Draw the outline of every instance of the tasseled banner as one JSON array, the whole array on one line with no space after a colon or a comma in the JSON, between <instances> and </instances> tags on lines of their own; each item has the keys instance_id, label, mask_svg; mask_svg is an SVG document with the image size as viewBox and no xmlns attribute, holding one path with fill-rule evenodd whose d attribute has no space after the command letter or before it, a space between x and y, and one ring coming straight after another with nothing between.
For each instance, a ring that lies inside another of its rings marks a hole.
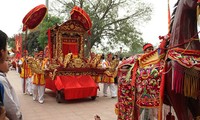
<instances>
[{"instance_id":1,"label":"tasseled banner","mask_svg":"<svg viewBox=\"0 0 200 120\"><path fill-rule=\"evenodd\" d=\"M188 97L193 97L191 98L197 99L198 95L199 87L200 74L199 71L198 71L194 69L186 69L185 71L184 86L184 95Z\"/></svg>"},{"instance_id":2,"label":"tasseled banner","mask_svg":"<svg viewBox=\"0 0 200 120\"><path fill-rule=\"evenodd\" d=\"M173 87L172 85L173 91L174 89L176 93L183 93L183 88L184 74L184 67L179 64L180 63L174 62L173 69L174 67L173 76Z\"/></svg>"}]
</instances>

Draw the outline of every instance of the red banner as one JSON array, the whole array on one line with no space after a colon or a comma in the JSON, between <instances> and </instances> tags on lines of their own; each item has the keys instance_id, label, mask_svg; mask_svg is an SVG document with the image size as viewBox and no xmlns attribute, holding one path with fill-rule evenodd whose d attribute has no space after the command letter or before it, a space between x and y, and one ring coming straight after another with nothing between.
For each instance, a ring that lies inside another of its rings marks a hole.
<instances>
[{"instance_id":1,"label":"red banner","mask_svg":"<svg viewBox=\"0 0 200 120\"><path fill-rule=\"evenodd\" d=\"M22 55L22 34L17 34L19 35L15 35L15 55L16 53L15 57L16 59L20 59Z\"/></svg>"}]
</instances>

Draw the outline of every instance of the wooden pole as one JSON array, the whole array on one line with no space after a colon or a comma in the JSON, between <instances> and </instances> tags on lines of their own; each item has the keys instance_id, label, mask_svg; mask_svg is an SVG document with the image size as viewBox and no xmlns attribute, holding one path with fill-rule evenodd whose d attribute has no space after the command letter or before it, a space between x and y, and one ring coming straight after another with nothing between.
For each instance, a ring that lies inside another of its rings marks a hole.
<instances>
[{"instance_id":1,"label":"wooden pole","mask_svg":"<svg viewBox=\"0 0 200 120\"><path fill-rule=\"evenodd\" d=\"M26 57L26 53L27 39L27 30L26 28L25 35L25 43L24 50L25 48L24 53L24 63L22 64L24 68L24 76L23 89L23 93L25 93L26 81L26 77L25 79L26 75L26 70L27 62Z\"/></svg>"}]
</instances>

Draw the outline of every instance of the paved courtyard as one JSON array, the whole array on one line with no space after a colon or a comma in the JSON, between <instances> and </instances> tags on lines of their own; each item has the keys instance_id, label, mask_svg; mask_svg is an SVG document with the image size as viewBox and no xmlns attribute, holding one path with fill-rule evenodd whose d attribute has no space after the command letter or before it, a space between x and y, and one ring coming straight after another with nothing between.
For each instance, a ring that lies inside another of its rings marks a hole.
<instances>
[{"instance_id":1,"label":"paved courtyard","mask_svg":"<svg viewBox=\"0 0 200 120\"><path fill-rule=\"evenodd\" d=\"M95 101L90 99L92 98L88 98L76 100L66 101L63 103L58 103L56 102L55 93L50 90L46 89L45 96L45 100L44 104L39 104L41 103L32 100L32 96L26 95L25 96L22 92L21 84L21 80L18 73L15 71L9 71L7 75L8 78L15 90L18 95L21 105L21 110L23 114L23 120L94 120L94 117L96 114L100 116L102 120L116 120L117 116L115 115L114 108L115 104L117 101L117 99L113 99L110 97L103 97L102 90L102 84L100 84L101 91L98 91L99 98L98 96Z\"/></svg>"}]
</instances>

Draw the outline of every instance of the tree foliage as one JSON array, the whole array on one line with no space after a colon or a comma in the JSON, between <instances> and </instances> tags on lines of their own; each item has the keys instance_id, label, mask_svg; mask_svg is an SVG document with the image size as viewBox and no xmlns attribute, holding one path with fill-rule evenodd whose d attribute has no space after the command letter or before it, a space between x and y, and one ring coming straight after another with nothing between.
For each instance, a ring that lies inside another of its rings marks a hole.
<instances>
[{"instance_id":1,"label":"tree foliage","mask_svg":"<svg viewBox=\"0 0 200 120\"><path fill-rule=\"evenodd\" d=\"M8 46L11 48L15 48L15 38L14 37L10 37L9 39L8 37Z\"/></svg>"},{"instance_id":2,"label":"tree foliage","mask_svg":"<svg viewBox=\"0 0 200 120\"><path fill-rule=\"evenodd\" d=\"M40 33L38 37L38 41L41 48L44 49L47 44L48 40L47 34L47 30L51 27L57 24L60 24L61 22L61 18L54 16L53 16L49 14L47 17L46 15L46 17L39 26L39 29Z\"/></svg>"},{"instance_id":3,"label":"tree foliage","mask_svg":"<svg viewBox=\"0 0 200 120\"><path fill-rule=\"evenodd\" d=\"M59 15L64 12L65 12L65 14L69 13L75 5L80 7L84 9L89 15L92 21L93 25L91 29L92 36L89 37L88 40L90 43L90 47L97 46L102 46L104 50L113 49L111 48L116 48L116 45L120 45L122 43L128 47L132 52L136 53L140 51L143 43L143 40L141 36L143 34L139 31L138 27L143 23L151 19L150 18L150 17L152 10L151 6L145 3L140 0L70 0L72 1L64 0L58 0L53 3L55 5L63 6L58 8L64 8L64 10L59 10L58 13ZM109 44L109 48L108 49L105 45L105 40L107 45ZM56 10L55 7L52 9Z\"/></svg>"},{"instance_id":4,"label":"tree foliage","mask_svg":"<svg viewBox=\"0 0 200 120\"><path fill-rule=\"evenodd\" d=\"M23 40L23 45L27 44L26 45L26 47L29 52L30 55L33 55L34 53L35 52L43 50L42 46L41 48L39 41L38 43L38 36L40 35L40 31L36 30L37 31L33 31L28 34L27 40L26 44Z\"/></svg>"}]
</instances>

